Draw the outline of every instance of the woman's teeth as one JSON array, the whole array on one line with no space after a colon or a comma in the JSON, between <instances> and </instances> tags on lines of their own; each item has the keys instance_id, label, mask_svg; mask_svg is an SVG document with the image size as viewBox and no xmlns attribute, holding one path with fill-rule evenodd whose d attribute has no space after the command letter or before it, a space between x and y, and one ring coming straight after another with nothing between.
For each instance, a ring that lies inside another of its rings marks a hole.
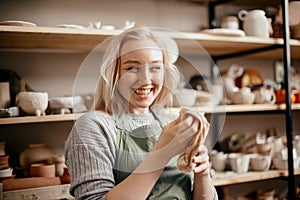
<instances>
[{"instance_id":1,"label":"woman's teeth","mask_svg":"<svg viewBox=\"0 0 300 200\"><path fill-rule=\"evenodd\" d=\"M135 92L136 94L141 95L149 95L151 93L152 89L148 88L150 89L136 89Z\"/></svg>"}]
</instances>

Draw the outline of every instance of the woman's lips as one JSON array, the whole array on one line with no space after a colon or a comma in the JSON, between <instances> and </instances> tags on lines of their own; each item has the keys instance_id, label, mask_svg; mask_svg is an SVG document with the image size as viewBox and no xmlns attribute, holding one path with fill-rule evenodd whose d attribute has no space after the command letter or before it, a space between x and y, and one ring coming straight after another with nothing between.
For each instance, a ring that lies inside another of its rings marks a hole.
<instances>
[{"instance_id":1,"label":"woman's lips","mask_svg":"<svg viewBox=\"0 0 300 200\"><path fill-rule=\"evenodd\" d=\"M153 90L153 88L138 88L134 90L134 93L141 96L146 96L150 95Z\"/></svg>"}]
</instances>

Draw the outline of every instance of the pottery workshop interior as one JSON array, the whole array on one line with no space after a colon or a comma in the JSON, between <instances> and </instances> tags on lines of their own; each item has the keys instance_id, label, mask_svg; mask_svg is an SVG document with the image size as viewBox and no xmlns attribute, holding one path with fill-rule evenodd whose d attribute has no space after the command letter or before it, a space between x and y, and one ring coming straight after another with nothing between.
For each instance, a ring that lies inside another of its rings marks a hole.
<instances>
[{"instance_id":1,"label":"pottery workshop interior","mask_svg":"<svg viewBox=\"0 0 300 200\"><path fill-rule=\"evenodd\" d=\"M167 50L167 57L178 72L179 78L171 92L173 99L171 105L160 107L156 111L174 121L185 108L206 117L210 125L204 144L208 150L209 176L219 199L230 200L269 200L300 199L300 13L300 1L276 0L261 1L229 0L94 0L87 1L77 0L70 1L62 0L26 0L0 1L0 185L0 199L76 199L69 189L73 187L67 163L66 152L67 140L75 122L90 112L96 112L98 82L103 71L101 65L109 40L131 29L147 27L160 39ZM133 94L144 97L148 90L155 92L154 86ZM146 68L152 65L142 63L142 67ZM154 199L166 199L158 197Z\"/></svg>"}]
</instances>

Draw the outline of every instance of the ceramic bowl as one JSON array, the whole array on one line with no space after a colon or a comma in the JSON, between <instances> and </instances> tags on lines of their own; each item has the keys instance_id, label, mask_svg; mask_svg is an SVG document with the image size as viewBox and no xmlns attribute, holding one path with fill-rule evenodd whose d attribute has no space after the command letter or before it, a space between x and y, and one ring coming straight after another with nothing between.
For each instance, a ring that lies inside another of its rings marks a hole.
<instances>
[{"instance_id":1,"label":"ceramic bowl","mask_svg":"<svg viewBox=\"0 0 300 200\"><path fill-rule=\"evenodd\" d=\"M87 110L84 99L82 96L70 96L68 97L55 97L49 98L49 108L53 110L59 110L68 109L72 109L73 112L83 112Z\"/></svg>"},{"instance_id":2,"label":"ceramic bowl","mask_svg":"<svg viewBox=\"0 0 300 200\"><path fill-rule=\"evenodd\" d=\"M17 102L18 106L20 106L23 111L30 115L34 115L38 116L45 115L45 110L47 109L48 103L48 93L44 92L20 92L17 96Z\"/></svg>"},{"instance_id":3,"label":"ceramic bowl","mask_svg":"<svg viewBox=\"0 0 300 200\"><path fill-rule=\"evenodd\" d=\"M265 171L269 169L271 164L271 162L272 160L270 155L256 155L258 156L251 157L250 160L250 165L252 170L257 171Z\"/></svg>"}]
</instances>

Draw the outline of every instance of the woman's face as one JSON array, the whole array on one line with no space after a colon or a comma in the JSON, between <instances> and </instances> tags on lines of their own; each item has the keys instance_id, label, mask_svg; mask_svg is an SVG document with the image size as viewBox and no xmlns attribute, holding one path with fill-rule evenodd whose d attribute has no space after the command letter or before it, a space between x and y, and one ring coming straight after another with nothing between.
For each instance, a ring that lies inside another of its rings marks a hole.
<instances>
[{"instance_id":1,"label":"woman's face","mask_svg":"<svg viewBox=\"0 0 300 200\"><path fill-rule=\"evenodd\" d=\"M130 40L123 44L121 51L120 64L119 71L120 77L118 81L118 89L121 95L126 99L129 104L129 112L134 113L145 113L149 112L149 107L153 102L158 95L161 90L164 79L164 73L163 56L162 52L158 47L154 41L149 39L145 40Z\"/></svg>"}]
</instances>

